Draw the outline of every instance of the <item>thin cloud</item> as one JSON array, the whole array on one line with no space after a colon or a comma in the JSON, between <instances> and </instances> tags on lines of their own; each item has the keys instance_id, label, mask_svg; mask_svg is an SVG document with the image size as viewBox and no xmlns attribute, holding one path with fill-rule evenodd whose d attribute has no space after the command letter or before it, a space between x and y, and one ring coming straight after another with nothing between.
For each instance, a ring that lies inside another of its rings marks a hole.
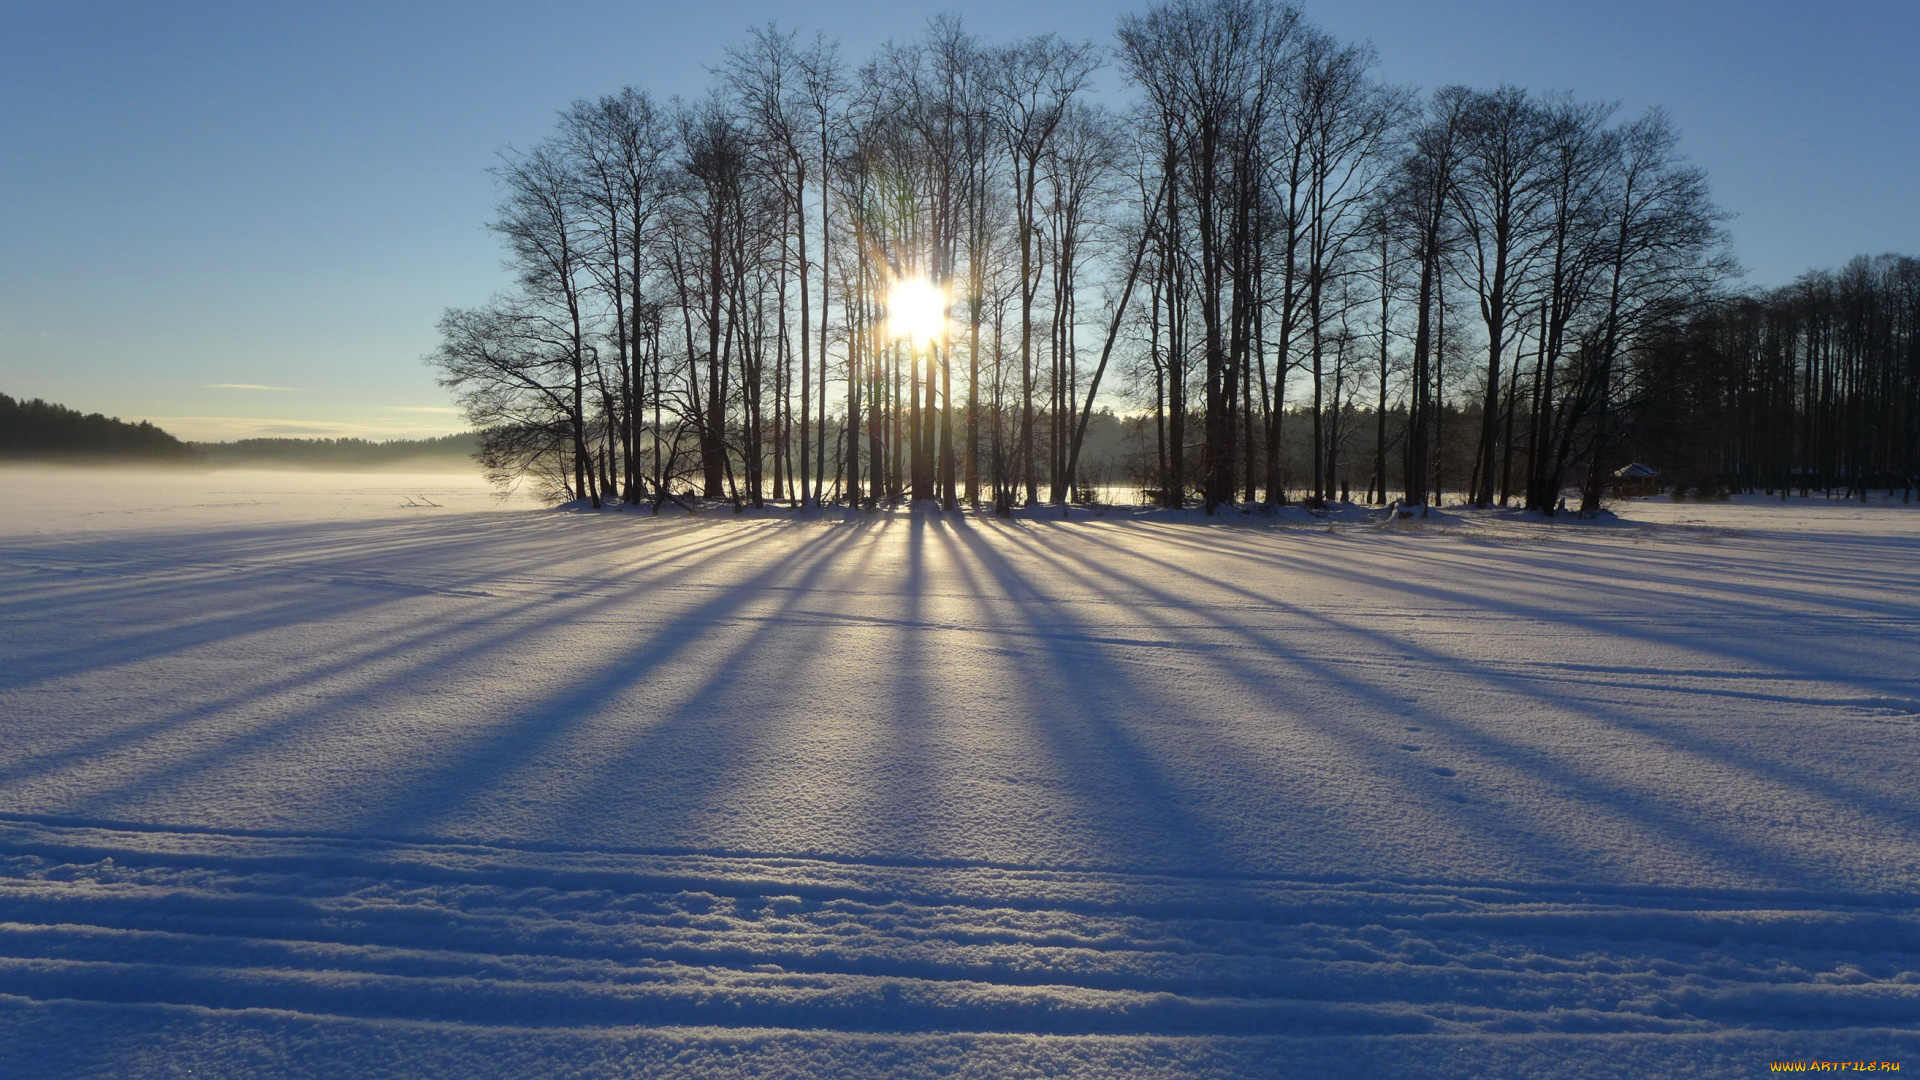
<instances>
[{"instance_id":1,"label":"thin cloud","mask_svg":"<svg viewBox=\"0 0 1920 1080\"><path fill-rule=\"evenodd\" d=\"M203 388L262 391L297 391L301 388L259 384L237 383L220 383L216 384L203 384Z\"/></svg>"}]
</instances>

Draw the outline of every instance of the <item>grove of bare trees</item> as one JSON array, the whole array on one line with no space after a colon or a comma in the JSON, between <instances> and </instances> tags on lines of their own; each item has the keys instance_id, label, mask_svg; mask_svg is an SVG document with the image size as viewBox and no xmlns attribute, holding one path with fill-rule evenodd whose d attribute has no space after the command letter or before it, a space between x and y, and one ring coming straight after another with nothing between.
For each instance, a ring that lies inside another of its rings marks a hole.
<instances>
[{"instance_id":1,"label":"grove of bare trees","mask_svg":"<svg viewBox=\"0 0 1920 1080\"><path fill-rule=\"evenodd\" d=\"M720 57L705 98L662 102L636 88L572 104L546 139L502 155L495 222L515 284L483 306L446 312L431 361L483 435L482 462L503 483L528 478L557 498L636 504L706 498L746 505L932 501L998 508L1099 497L1084 451L1096 400L1120 412L1135 441L1124 480L1136 494L1169 507L1399 499L1423 507L1444 496L1555 512L1569 492L1597 507L1611 469L1651 446L1720 485L1892 484L1916 471L1915 275L1912 260L1864 262L1763 298L1726 295L1733 262L1702 172L1687 162L1667 116L1510 86L1417 93L1378 80L1370 47L1339 41L1276 0L1171 0L1122 19L1110 47L1047 36L988 42L950 16L858 63L828 40L765 26Z\"/></svg>"}]
</instances>

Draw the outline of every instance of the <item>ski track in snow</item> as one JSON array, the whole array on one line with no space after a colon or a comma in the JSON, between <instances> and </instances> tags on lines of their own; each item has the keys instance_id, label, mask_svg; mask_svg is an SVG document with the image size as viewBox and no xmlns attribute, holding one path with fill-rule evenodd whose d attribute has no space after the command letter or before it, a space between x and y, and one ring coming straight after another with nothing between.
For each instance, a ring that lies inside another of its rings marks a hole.
<instances>
[{"instance_id":1,"label":"ski track in snow","mask_svg":"<svg viewBox=\"0 0 1920 1080\"><path fill-rule=\"evenodd\" d=\"M476 501L422 514L365 477L316 516L208 482L170 487L180 519L18 498L0 543L0 1074L39 1075L1202 1075L1755 1075L1773 1058L1897 1059L1920 1044L1920 512L1891 507L1629 504L1618 527L1549 526L1495 514L1430 527L1213 525L1152 519L1008 522L904 513L802 520L488 511Z\"/></svg>"}]
</instances>

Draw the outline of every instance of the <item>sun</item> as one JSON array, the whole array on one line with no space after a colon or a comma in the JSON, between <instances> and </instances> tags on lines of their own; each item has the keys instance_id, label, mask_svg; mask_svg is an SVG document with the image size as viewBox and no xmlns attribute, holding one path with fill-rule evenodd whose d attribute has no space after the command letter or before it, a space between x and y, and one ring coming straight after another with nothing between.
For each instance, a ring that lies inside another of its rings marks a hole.
<instances>
[{"instance_id":1,"label":"sun","mask_svg":"<svg viewBox=\"0 0 1920 1080\"><path fill-rule=\"evenodd\" d=\"M947 326L947 299L943 292L926 279L917 277L900 280L893 285L887 300L887 316L890 335L895 338L909 338L916 342L934 341L944 337Z\"/></svg>"}]
</instances>

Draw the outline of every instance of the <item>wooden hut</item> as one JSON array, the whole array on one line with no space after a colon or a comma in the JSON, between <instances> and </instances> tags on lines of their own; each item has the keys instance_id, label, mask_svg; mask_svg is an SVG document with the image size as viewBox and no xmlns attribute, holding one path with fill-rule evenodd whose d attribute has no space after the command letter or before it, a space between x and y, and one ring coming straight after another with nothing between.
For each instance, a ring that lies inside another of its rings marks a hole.
<instances>
[{"instance_id":1,"label":"wooden hut","mask_svg":"<svg viewBox=\"0 0 1920 1080\"><path fill-rule=\"evenodd\" d=\"M1611 473L1610 493L1617 497L1644 497L1658 494L1663 486L1661 472L1642 463L1633 462Z\"/></svg>"}]
</instances>

